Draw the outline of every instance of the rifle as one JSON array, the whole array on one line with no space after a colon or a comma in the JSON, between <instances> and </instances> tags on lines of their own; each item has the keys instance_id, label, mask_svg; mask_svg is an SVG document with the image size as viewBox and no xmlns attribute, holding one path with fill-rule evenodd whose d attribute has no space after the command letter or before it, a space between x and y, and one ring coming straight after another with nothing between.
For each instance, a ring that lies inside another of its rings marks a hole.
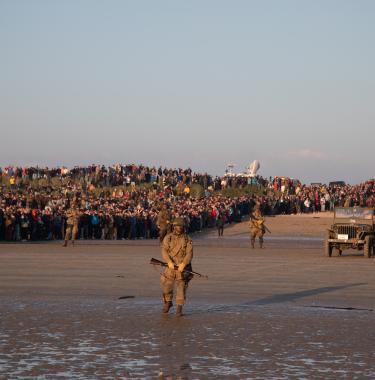
<instances>
[{"instance_id":1,"label":"rifle","mask_svg":"<svg viewBox=\"0 0 375 380\"><path fill-rule=\"evenodd\" d=\"M263 224L264 227L266 231L270 233L271 235L271 232L265 224Z\"/></svg>"},{"instance_id":2,"label":"rifle","mask_svg":"<svg viewBox=\"0 0 375 380\"><path fill-rule=\"evenodd\" d=\"M151 258L150 263L150 264L154 265L158 265L164 267L168 267L168 264L164 262L154 258ZM200 273L193 271L191 271L184 269L183 273L184 272L189 273L195 275L199 277L208 279L208 276L200 274ZM178 270L178 266L176 265L174 265L174 269L177 270Z\"/></svg>"},{"instance_id":3,"label":"rifle","mask_svg":"<svg viewBox=\"0 0 375 380\"><path fill-rule=\"evenodd\" d=\"M264 220L263 218L261 223L258 222L262 219L259 219L255 217L250 216L250 220L252 221L255 220L255 224L256 222L258 226L262 225L266 231L270 233L271 235L271 232L268 227L264 224Z\"/></svg>"}]
</instances>

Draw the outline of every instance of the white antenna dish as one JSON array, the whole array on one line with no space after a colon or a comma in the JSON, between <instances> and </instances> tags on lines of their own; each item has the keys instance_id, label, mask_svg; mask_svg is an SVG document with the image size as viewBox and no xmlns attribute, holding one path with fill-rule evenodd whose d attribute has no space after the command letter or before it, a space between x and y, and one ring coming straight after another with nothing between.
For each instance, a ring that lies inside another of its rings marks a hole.
<instances>
[{"instance_id":1,"label":"white antenna dish","mask_svg":"<svg viewBox=\"0 0 375 380\"><path fill-rule=\"evenodd\" d=\"M260 164L258 160L254 160L249 166L248 168L248 172L249 176L254 177L260 168Z\"/></svg>"}]
</instances>

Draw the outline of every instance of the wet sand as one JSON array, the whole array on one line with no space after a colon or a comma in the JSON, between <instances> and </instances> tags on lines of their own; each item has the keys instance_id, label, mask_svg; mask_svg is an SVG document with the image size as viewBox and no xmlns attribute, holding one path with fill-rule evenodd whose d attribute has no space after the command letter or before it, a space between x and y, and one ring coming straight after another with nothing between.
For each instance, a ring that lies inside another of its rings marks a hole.
<instances>
[{"instance_id":1,"label":"wet sand","mask_svg":"<svg viewBox=\"0 0 375 380\"><path fill-rule=\"evenodd\" d=\"M159 270L148 264L151 257L161 258L157 241L117 242L81 242L65 249L56 243L30 244L0 244L0 379L152 379L156 378L191 379L313 379L359 379L375 377L373 345L375 334L374 322L375 260L365 258L360 253L349 252L343 257L324 258L322 244L325 230L331 221L330 217L283 216L266 219L272 235L267 235L264 249L250 249L246 222L226 229L224 238L217 239L215 231L194 235L194 269L209 276L208 280L194 278L188 290L188 300L183 318L175 318L173 308L170 315L160 315Z\"/></svg>"}]
</instances>

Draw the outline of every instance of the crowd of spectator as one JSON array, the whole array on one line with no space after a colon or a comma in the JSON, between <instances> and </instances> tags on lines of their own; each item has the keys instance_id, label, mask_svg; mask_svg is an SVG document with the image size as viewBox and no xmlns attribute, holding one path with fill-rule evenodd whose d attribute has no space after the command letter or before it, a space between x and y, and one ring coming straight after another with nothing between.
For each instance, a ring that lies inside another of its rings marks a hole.
<instances>
[{"instance_id":1,"label":"crowd of spectator","mask_svg":"<svg viewBox=\"0 0 375 380\"><path fill-rule=\"evenodd\" d=\"M375 207L375 180L370 180L357 185L348 185L343 183L327 185L321 184L303 185L298 181L277 177L270 181L267 186L269 190L266 196L261 197L261 203L263 212L268 215L323 212L333 211L335 207Z\"/></svg>"},{"instance_id":2,"label":"crowd of spectator","mask_svg":"<svg viewBox=\"0 0 375 380\"><path fill-rule=\"evenodd\" d=\"M133 165L122 166L117 165L107 168L103 166L77 167L72 169L10 168L1 169L2 181L0 188L0 240L17 241L60 240L64 238L66 226L66 213L73 203L80 213L77 239L157 239L159 232L156 221L162 204L168 203L173 217L184 216L187 231L191 233L201 231L205 228L214 226L219 213L229 223L241 220L243 216L249 213L252 203L247 197L231 198L224 197L214 192L215 180L210 175L192 173L191 169L159 169ZM196 183L207 191L199 198L190 197L190 186ZM31 186L32 182L41 179L46 180L43 186ZM53 177L62 181L53 182Z\"/></svg>"},{"instance_id":3,"label":"crowd of spectator","mask_svg":"<svg viewBox=\"0 0 375 380\"><path fill-rule=\"evenodd\" d=\"M318 184L310 185L302 185L299 181L281 177L265 178L258 176L254 178L236 177L214 177L207 174L194 173L191 169L171 169L151 167L140 165L114 165L109 167L92 165L87 167L76 167L69 169L64 167L51 169L34 167L27 168L13 167L0 168L0 240L17 241L59 240L64 239L66 224L66 211L74 204L79 210L78 239L154 239L158 237L157 217L162 204L168 204L174 218L182 216L186 222L186 228L189 233L201 231L206 228L214 227L219 216L227 223L239 222L250 213L255 203L259 203L264 214L269 215L331 211L337 206L358 206L375 207L375 185L373 180L353 186L342 184L331 186ZM249 185L256 186L258 192L233 198L223 196L220 191L226 188L245 188ZM196 185L202 189L200 196L192 196L190 189ZM44 180L43 185L33 186L34 181Z\"/></svg>"},{"instance_id":4,"label":"crowd of spectator","mask_svg":"<svg viewBox=\"0 0 375 380\"><path fill-rule=\"evenodd\" d=\"M33 180L45 179L50 182L53 179L70 179L80 183L84 188L88 185L96 187L105 187L126 186L144 184L153 184L175 186L180 183L188 186L195 182L206 188L212 187L216 190L222 189L222 180L218 177L211 176L206 173L194 173L190 168L186 169L172 169L131 164L127 165L116 164L111 166L97 165L92 165L84 167L78 166L71 168L62 167L56 168L24 167L16 167L10 166L3 168L0 167L0 179L3 175L8 178L13 187L21 187Z\"/></svg>"}]
</instances>

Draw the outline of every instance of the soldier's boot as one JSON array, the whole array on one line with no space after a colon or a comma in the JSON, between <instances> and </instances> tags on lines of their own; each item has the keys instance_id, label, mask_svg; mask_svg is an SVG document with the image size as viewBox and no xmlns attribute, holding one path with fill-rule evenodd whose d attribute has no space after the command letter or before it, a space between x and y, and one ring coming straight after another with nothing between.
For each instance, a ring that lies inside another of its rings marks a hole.
<instances>
[{"instance_id":1,"label":"soldier's boot","mask_svg":"<svg viewBox=\"0 0 375 380\"><path fill-rule=\"evenodd\" d=\"M183 305L177 305L176 313L176 317L180 317L184 314L182 314Z\"/></svg>"},{"instance_id":2,"label":"soldier's boot","mask_svg":"<svg viewBox=\"0 0 375 380\"><path fill-rule=\"evenodd\" d=\"M254 248L255 248L255 239L251 239L251 247Z\"/></svg>"},{"instance_id":3,"label":"soldier's boot","mask_svg":"<svg viewBox=\"0 0 375 380\"><path fill-rule=\"evenodd\" d=\"M69 241L65 240L62 246L65 247L67 247L68 243L68 242Z\"/></svg>"},{"instance_id":4,"label":"soldier's boot","mask_svg":"<svg viewBox=\"0 0 375 380\"><path fill-rule=\"evenodd\" d=\"M168 313L170 309L173 305L171 301L165 301L163 307L162 312L166 314Z\"/></svg>"}]
</instances>

